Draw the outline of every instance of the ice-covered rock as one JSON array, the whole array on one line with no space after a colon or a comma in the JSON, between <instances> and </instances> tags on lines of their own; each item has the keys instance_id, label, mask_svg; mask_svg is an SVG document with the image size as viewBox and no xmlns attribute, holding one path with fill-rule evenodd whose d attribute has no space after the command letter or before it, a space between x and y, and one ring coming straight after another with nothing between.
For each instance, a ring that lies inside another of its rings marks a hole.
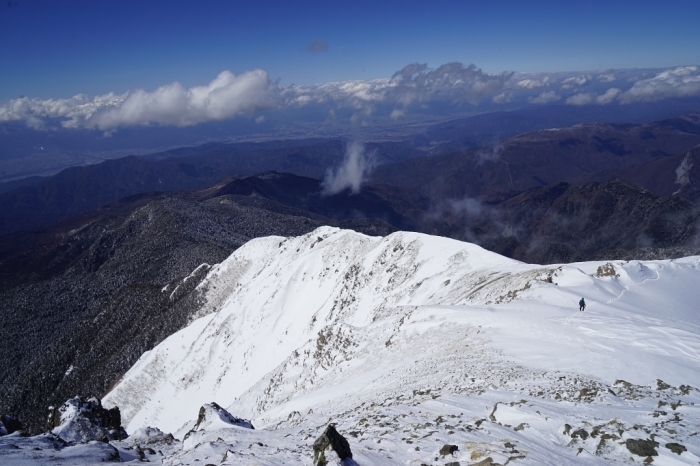
<instances>
[{"instance_id":1,"label":"ice-covered rock","mask_svg":"<svg viewBox=\"0 0 700 466\"><path fill-rule=\"evenodd\" d=\"M93 397L86 400L80 397L75 397L68 400L57 409L53 406L49 408L49 413L47 421L47 428L53 434L68 442L77 443L85 443L91 441L102 441L119 440L127 437L127 433L121 425L121 415L118 407L107 409L103 408L99 399Z\"/></svg>"},{"instance_id":2,"label":"ice-covered rock","mask_svg":"<svg viewBox=\"0 0 700 466\"><path fill-rule=\"evenodd\" d=\"M252 423L248 420L237 418L216 403L205 403L200 409L197 420L193 428L184 436L183 443L183 448L189 448L198 443L193 440L199 437L204 433L222 429L241 428L254 430Z\"/></svg>"},{"instance_id":3,"label":"ice-covered rock","mask_svg":"<svg viewBox=\"0 0 700 466\"><path fill-rule=\"evenodd\" d=\"M175 440L172 434L162 432L160 429L152 427L145 427L137 430L129 436L129 439L140 444L172 444Z\"/></svg>"},{"instance_id":4,"label":"ice-covered rock","mask_svg":"<svg viewBox=\"0 0 700 466\"><path fill-rule=\"evenodd\" d=\"M244 419L237 418L213 401L212 403L205 404L200 408L197 421L193 430L204 430L211 431L234 426L252 429L254 428L251 422Z\"/></svg>"}]
</instances>

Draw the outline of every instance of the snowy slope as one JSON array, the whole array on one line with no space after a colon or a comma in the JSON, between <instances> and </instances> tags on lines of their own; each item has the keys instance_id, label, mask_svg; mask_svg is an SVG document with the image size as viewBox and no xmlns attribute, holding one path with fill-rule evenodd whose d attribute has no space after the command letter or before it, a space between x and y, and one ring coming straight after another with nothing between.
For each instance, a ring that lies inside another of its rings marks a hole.
<instances>
[{"instance_id":1,"label":"snowy slope","mask_svg":"<svg viewBox=\"0 0 700 466\"><path fill-rule=\"evenodd\" d=\"M444 442L459 444L460 451L452 457L466 464L488 457L501 464L511 458L525 464L604 464L608 461L630 461L625 439L647 438L653 428L670 443L681 438L688 450L679 456L661 444L655 464L697 464L700 455L699 416L694 404L700 379L699 257L669 261L580 263L557 266L530 265L507 259L468 243L413 233L397 233L381 239L326 227L298 238L266 237L249 242L221 264L214 266L201 286L208 300L203 315L144 355L102 402L107 406L119 405L127 432L152 425L180 437L194 425L199 408L213 401L265 431L244 432L275 446L266 465L311 460L296 447L310 444L330 419L358 439L349 438L359 464L417 464L448 460L436 454ZM597 421L596 437L565 435L565 424L590 430ZM172 454L178 458L210 458L183 450ZM588 309L579 314L577 302L584 295ZM614 431L615 439L607 438L608 446L597 433ZM660 415L654 412L679 400L684 401ZM520 444L517 454L504 444ZM208 446L214 456L227 451ZM211 437L226 440L225 434L213 432ZM292 450L302 456L290 461Z\"/></svg>"}]
</instances>

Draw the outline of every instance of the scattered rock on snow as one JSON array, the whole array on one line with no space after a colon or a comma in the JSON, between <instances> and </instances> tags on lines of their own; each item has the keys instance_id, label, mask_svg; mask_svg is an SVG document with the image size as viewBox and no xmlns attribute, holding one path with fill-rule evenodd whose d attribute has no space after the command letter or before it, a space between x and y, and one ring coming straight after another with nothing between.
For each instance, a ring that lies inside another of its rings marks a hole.
<instances>
[{"instance_id":1,"label":"scattered rock on snow","mask_svg":"<svg viewBox=\"0 0 700 466\"><path fill-rule=\"evenodd\" d=\"M684 452L687 451L686 447L681 444L677 443L667 443L665 446L666 448L679 455L680 455Z\"/></svg>"},{"instance_id":2,"label":"scattered rock on snow","mask_svg":"<svg viewBox=\"0 0 700 466\"><path fill-rule=\"evenodd\" d=\"M127 433L121 425L121 415L118 407L107 409L102 407L100 400L94 397L86 400L80 397L75 397L68 400L59 408L49 407L49 415L47 421L47 429L57 436L68 442L85 443L93 440L106 442L112 440L120 440L127 437Z\"/></svg>"},{"instance_id":3,"label":"scattered rock on snow","mask_svg":"<svg viewBox=\"0 0 700 466\"><path fill-rule=\"evenodd\" d=\"M627 439L625 443L627 448L631 453L639 456L643 456L647 457L652 456L658 456L658 452L654 449L659 446L659 443L649 439L645 440L641 439Z\"/></svg>"},{"instance_id":4,"label":"scattered rock on snow","mask_svg":"<svg viewBox=\"0 0 700 466\"><path fill-rule=\"evenodd\" d=\"M314 453L313 466L325 466L329 463L325 456L326 450L332 450L339 457L340 461L344 461L349 464L355 464L354 461L350 462L344 460L352 460L352 453L348 441L340 434L336 431L334 424L329 424L319 438L313 444Z\"/></svg>"},{"instance_id":5,"label":"scattered rock on snow","mask_svg":"<svg viewBox=\"0 0 700 466\"><path fill-rule=\"evenodd\" d=\"M446 444L440 449L439 454L442 456L452 455L454 452L459 450L458 446L454 445Z\"/></svg>"}]
</instances>

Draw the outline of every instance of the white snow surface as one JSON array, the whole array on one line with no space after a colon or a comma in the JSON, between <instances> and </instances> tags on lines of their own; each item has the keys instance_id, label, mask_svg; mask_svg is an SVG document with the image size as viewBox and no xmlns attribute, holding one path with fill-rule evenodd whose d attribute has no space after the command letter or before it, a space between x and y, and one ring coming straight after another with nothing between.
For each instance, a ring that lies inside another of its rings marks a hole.
<instances>
[{"instance_id":1,"label":"white snow surface","mask_svg":"<svg viewBox=\"0 0 700 466\"><path fill-rule=\"evenodd\" d=\"M256 430L223 425L197 432L197 443L161 452L163 465L198 461L228 464L311 464L311 444L330 420L349 439L357 464L471 464L489 457L497 464L599 464L639 462L644 459L627 451L625 440L653 438L659 444L654 464L697 464L700 459L699 419L700 353L700 257L661 261L607 261L545 266L526 264L497 255L472 244L415 233L400 232L381 238L325 226L297 238L268 237L252 240L210 271L199 287L208 301L202 316L143 355L102 402L106 407L119 406L127 433L150 426L179 436L193 428L199 408L214 401L235 416L251 420ZM459 446L459 451L442 458L437 451L446 443ZM682 443L686 451L676 455L665 444ZM585 439L571 434L579 428L595 434ZM586 297L587 311L578 312L578 299Z\"/></svg>"}]
</instances>

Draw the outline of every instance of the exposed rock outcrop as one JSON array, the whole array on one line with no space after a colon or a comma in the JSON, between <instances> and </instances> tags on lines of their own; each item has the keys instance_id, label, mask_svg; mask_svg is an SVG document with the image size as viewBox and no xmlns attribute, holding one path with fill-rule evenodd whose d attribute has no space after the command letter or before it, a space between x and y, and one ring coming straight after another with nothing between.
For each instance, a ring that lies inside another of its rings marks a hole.
<instances>
[{"instance_id":1,"label":"exposed rock outcrop","mask_svg":"<svg viewBox=\"0 0 700 466\"><path fill-rule=\"evenodd\" d=\"M326 457L326 451L332 451L343 464L351 465L356 464L352 459L352 453L348 441L340 434L337 431L334 424L329 424L319 438L313 444L314 453L313 466L325 466L329 463Z\"/></svg>"},{"instance_id":2,"label":"exposed rock outcrop","mask_svg":"<svg viewBox=\"0 0 700 466\"><path fill-rule=\"evenodd\" d=\"M197 420L192 429L187 432L183 439L183 448L187 449L191 448L197 444L200 437L208 432L222 429L241 428L254 430L254 427L250 421L233 416L226 410L214 402L205 404L200 408Z\"/></svg>"},{"instance_id":3,"label":"exposed rock outcrop","mask_svg":"<svg viewBox=\"0 0 700 466\"><path fill-rule=\"evenodd\" d=\"M628 450L633 454L640 456L648 457L653 456L658 456L656 449L659 445L659 443L652 440L634 439L627 439L625 443Z\"/></svg>"},{"instance_id":4,"label":"exposed rock outcrop","mask_svg":"<svg viewBox=\"0 0 700 466\"><path fill-rule=\"evenodd\" d=\"M86 400L80 397L76 397L67 400L60 408L50 407L47 422L47 429L53 434L68 442L75 443L83 443L95 440L104 442L123 439L128 436L121 424L121 415L118 407L107 409L103 408L99 399L93 397Z\"/></svg>"},{"instance_id":5,"label":"exposed rock outcrop","mask_svg":"<svg viewBox=\"0 0 700 466\"><path fill-rule=\"evenodd\" d=\"M192 430L213 430L235 426L251 429L255 429L250 421L233 416L227 411L216 403L212 402L204 405L200 408L196 424Z\"/></svg>"},{"instance_id":6,"label":"exposed rock outcrop","mask_svg":"<svg viewBox=\"0 0 700 466\"><path fill-rule=\"evenodd\" d=\"M20 421L8 415L2 415L0 418L0 436L7 435L14 433L14 432L22 430L23 426Z\"/></svg>"}]
</instances>

